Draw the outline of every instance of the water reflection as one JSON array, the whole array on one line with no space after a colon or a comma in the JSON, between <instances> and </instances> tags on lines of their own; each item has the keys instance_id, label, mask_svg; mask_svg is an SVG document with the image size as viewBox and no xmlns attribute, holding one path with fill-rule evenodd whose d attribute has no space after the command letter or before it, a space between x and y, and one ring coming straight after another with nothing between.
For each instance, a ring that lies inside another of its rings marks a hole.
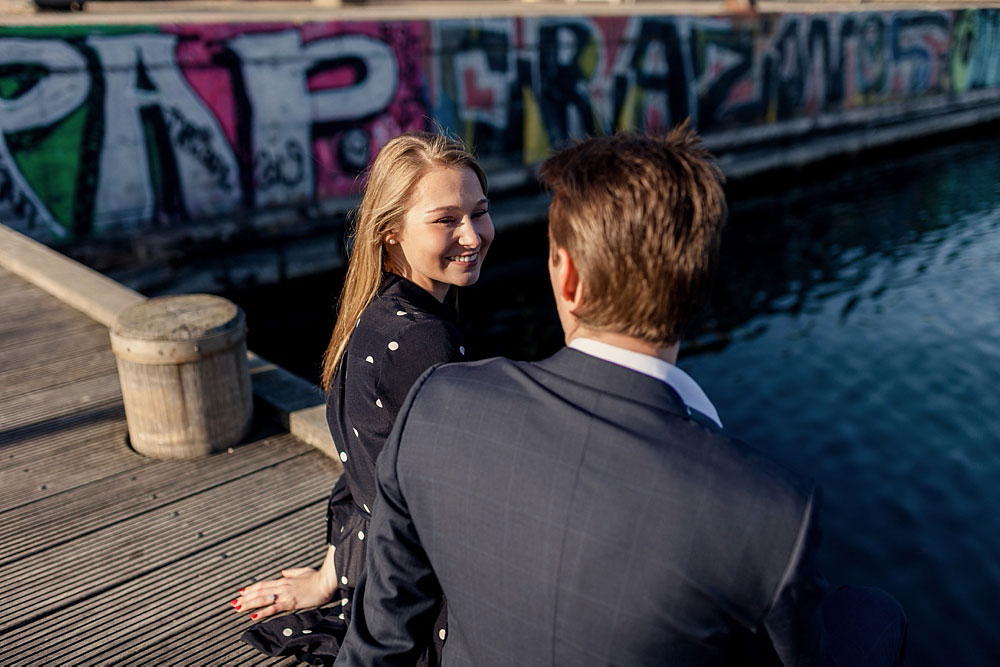
<instances>
[{"instance_id":1,"label":"water reflection","mask_svg":"<svg viewBox=\"0 0 1000 667\"><path fill-rule=\"evenodd\" d=\"M724 338L725 346L690 350L681 364L705 386L731 431L817 478L825 490L826 568L832 580L874 584L888 589L902 601L912 620L910 665L990 665L1000 663L1000 643L994 629L1000 606L995 592L999 584L1000 522L993 509L1000 501L1000 414L997 410L1000 375L1000 145L994 140L927 153L909 161L848 174L835 183L805 188L776 199L737 203L727 235L724 267L712 307L693 340Z\"/></svg>"},{"instance_id":2,"label":"water reflection","mask_svg":"<svg viewBox=\"0 0 1000 667\"><path fill-rule=\"evenodd\" d=\"M708 344L712 350L734 338L741 340L762 334L763 321L748 330L741 327L747 321L774 314L807 315L817 310L822 301L850 291L852 295L841 307L841 319L847 319L864 300L880 301L891 290L917 280L938 257L941 247L947 247L946 261L956 261L969 239L955 239L947 230L969 214L977 214L996 200L1000 156L978 144L935 150L919 156L850 171L837 178L795 187L783 195L733 200L730 221L725 237L719 279L711 307L694 331L687 347L689 354Z\"/></svg>"}]
</instances>

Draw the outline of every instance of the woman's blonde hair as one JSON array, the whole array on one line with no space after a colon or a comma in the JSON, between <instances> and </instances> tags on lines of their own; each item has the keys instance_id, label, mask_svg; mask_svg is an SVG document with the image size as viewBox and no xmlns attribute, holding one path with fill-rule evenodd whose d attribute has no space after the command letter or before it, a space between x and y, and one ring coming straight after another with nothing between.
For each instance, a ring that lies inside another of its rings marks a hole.
<instances>
[{"instance_id":1,"label":"woman's blonde hair","mask_svg":"<svg viewBox=\"0 0 1000 667\"><path fill-rule=\"evenodd\" d=\"M436 166L473 169L485 194L487 190L487 179L480 165L460 141L439 134L415 132L398 136L384 146L371 166L361 202L354 217L351 233L353 245L338 308L338 317L323 359L321 386L328 391L351 334L364 311L377 295L387 258L384 242L388 235L398 233L410 204L411 195L420 179Z\"/></svg>"}]
</instances>

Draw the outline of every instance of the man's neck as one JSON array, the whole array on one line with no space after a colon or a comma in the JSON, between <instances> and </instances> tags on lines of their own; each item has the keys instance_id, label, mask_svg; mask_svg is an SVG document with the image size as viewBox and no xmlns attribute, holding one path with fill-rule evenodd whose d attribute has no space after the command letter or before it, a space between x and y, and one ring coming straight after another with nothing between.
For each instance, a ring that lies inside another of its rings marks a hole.
<instances>
[{"instance_id":1,"label":"man's neck","mask_svg":"<svg viewBox=\"0 0 1000 667\"><path fill-rule=\"evenodd\" d=\"M628 350L656 357L672 364L676 364L679 348L679 342L667 347L662 347L650 342L624 334L592 330L581 325L566 334L566 344L576 338L585 338L598 341Z\"/></svg>"}]
</instances>

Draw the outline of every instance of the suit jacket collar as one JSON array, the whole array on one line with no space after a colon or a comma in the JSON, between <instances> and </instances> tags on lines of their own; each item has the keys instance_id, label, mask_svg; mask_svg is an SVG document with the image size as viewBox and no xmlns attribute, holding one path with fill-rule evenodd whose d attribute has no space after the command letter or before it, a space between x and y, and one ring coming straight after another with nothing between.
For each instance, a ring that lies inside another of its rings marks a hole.
<instances>
[{"instance_id":1,"label":"suit jacket collar","mask_svg":"<svg viewBox=\"0 0 1000 667\"><path fill-rule=\"evenodd\" d=\"M716 424L718 428L722 427L721 421L713 404L697 382L679 367L674 364L653 356L626 349L597 340L583 337L578 337L569 342L568 347L645 374L667 383L676 391L685 405L689 414L699 413Z\"/></svg>"},{"instance_id":2,"label":"suit jacket collar","mask_svg":"<svg viewBox=\"0 0 1000 667\"><path fill-rule=\"evenodd\" d=\"M667 383L634 370L598 358L571 348L564 347L547 359L538 362L538 366L549 372L590 387L607 394L615 395L660 409L664 409L682 416L689 416L690 412L675 390Z\"/></svg>"}]
</instances>

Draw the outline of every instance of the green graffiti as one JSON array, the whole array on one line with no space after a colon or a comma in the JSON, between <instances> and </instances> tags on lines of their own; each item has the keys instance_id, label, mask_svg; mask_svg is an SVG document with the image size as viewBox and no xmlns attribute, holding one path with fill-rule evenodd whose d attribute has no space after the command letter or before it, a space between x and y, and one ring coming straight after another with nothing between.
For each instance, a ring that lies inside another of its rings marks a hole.
<instances>
[{"instance_id":1,"label":"green graffiti","mask_svg":"<svg viewBox=\"0 0 1000 667\"><path fill-rule=\"evenodd\" d=\"M149 25L92 25L81 24L77 25L29 26L0 26L0 37L41 38L56 38L70 40L76 38L84 38L94 35L131 35L139 33L159 34L163 31L157 26Z\"/></svg>"},{"instance_id":2,"label":"green graffiti","mask_svg":"<svg viewBox=\"0 0 1000 667\"><path fill-rule=\"evenodd\" d=\"M968 91L972 82L972 75L976 37L977 13L971 9L958 12L954 25L951 40L950 69L951 87L954 92L964 92Z\"/></svg>"},{"instance_id":3,"label":"green graffiti","mask_svg":"<svg viewBox=\"0 0 1000 667\"><path fill-rule=\"evenodd\" d=\"M77 174L80 167L81 146L85 128L86 108L80 107L44 133L34 132L34 141L29 145L25 142L11 142L12 155L18 168L38 196L61 226L72 236L74 228L73 211ZM14 143L23 144L15 150Z\"/></svg>"},{"instance_id":4,"label":"green graffiti","mask_svg":"<svg viewBox=\"0 0 1000 667\"><path fill-rule=\"evenodd\" d=\"M48 69L39 65L21 64L9 64L0 66L0 99L11 100L18 98L32 88L43 78L49 74Z\"/></svg>"}]
</instances>

